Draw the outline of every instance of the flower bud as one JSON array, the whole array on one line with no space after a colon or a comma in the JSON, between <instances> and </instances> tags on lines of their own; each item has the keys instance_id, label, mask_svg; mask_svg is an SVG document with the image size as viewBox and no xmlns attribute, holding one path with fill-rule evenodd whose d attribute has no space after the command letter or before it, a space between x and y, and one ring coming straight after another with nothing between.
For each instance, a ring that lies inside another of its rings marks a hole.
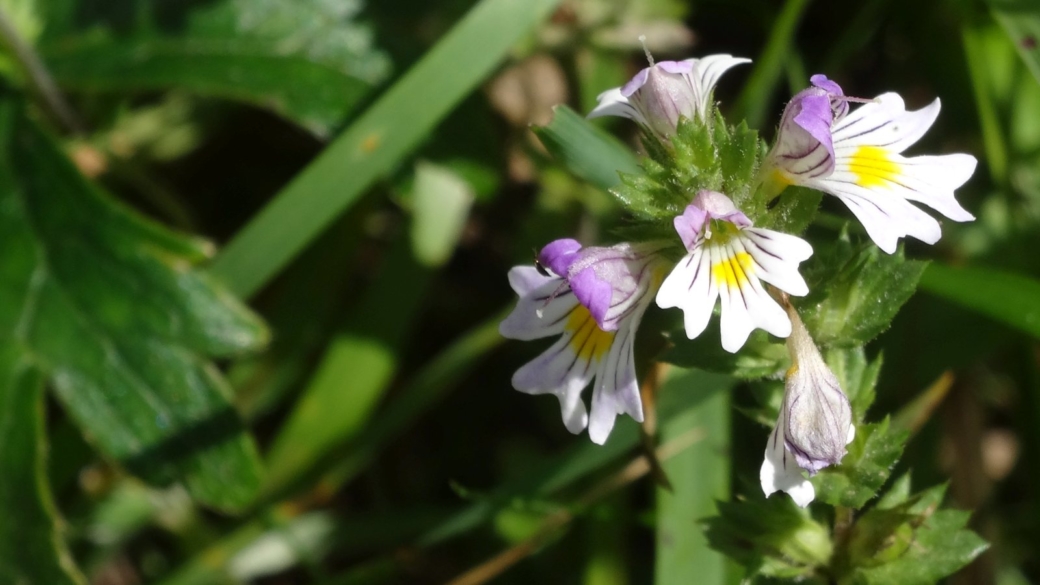
<instances>
[{"instance_id":1,"label":"flower bud","mask_svg":"<svg viewBox=\"0 0 1040 585\"><path fill-rule=\"evenodd\" d=\"M760 476L761 483L766 496L776 491L787 491L799 506L807 506L815 497L814 488L801 474L802 469L812 476L825 467L838 464L846 453L846 446L854 436L851 406L836 377L826 364L796 311L788 304L786 308L792 324L792 332L787 342L792 361L785 383L785 392L776 426L768 441Z\"/></svg>"}]
</instances>

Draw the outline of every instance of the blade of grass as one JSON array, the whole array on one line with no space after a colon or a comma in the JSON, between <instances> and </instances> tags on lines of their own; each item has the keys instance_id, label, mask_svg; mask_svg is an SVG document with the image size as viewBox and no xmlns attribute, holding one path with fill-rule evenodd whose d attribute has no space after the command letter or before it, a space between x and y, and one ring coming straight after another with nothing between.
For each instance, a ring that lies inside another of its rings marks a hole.
<instances>
[{"instance_id":1,"label":"blade of grass","mask_svg":"<svg viewBox=\"0 0 1040 585\"><path fill-rule=\"evenodd\" d=\"M247 297L258 291L375 181L389 173L502 59L509 49L555 7L559 0L483 0L406 74L236 235L214 262L213 270L238 296Z\"/></svg>"},{"instance_id":2,"label":"blade of grass","mask_svg":"<svg viewBox=\"0 0 1040 585\"><path fill-rule=\"evenodd\" d=\"M729 392L712 390L729 388L730 378L694 370L674 371L660 390L662 407L667 409L669 402L687 403L698 398L698 393L711 393L709 398L661 426L661 441L671 441L695 429L700 430L708 439L674 457L663 465L674 491L657 487L657 542L655 580L658 585L684 584L723 585L727 582L725 556L709 548L704 532L698 521L716 513L714 501L727 499L729 492Z\"/></svg>"},{"instance_id":3,"label":"blade of grass","mask_svg":"<svg viewBox=\"0 0 1040 585\"><path fill-rule=\"evenodd\" d=\"M401 349L418 312L434 271L419 264L413 255L410 239L401 235L389 253L382 271L361 302L346 320L347 326L330 344L311 381L273 443L268 457L269 471L263 492L265 500L282 495L301 481L329 449L356 434L367 420L395 374Z\"/></svg>"},{"instance_id":4,"label":"blade of grass","mask_svg":"<svg viewBox=\"0 0 1040 585\"><path fill-rule=\"evenodd\" d=\"M1023 275L978 267L955 268L932 261L920 279L920 288L930 293L941 297L994 319L1014 329L1040 340L1040 281Z\"/></svg>"},{"instance_id":5,"label":"blade of grass","mask_svg":"<svg viewBox=\"0 0 1040 585\"><path fill-rule=\"evenodd\" d=\"M1036 79L1040 83L1040 5L1032 0L986 0L995 18L1008 34L1026 65Z\"/></svg>"}]
</instances>

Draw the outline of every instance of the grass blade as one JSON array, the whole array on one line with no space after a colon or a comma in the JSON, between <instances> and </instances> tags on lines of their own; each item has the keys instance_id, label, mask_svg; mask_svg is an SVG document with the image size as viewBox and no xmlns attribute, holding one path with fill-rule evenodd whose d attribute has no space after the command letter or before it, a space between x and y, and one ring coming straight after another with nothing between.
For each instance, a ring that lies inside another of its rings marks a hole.
<instances>
[{"instance_id":1,"label":"grass blade","mask_svg":"<svg viewBox=\"0 0 1040 585\"><path fill-rule=\"evenodd\" d=\"M501 60L514 43L545 17L560 0L483 0L403 77L239 232L215 261L213 269L239 296L247 297L255 293L299 253L376 180L386 175L426 137L430 132Z\"/></svg>"}]
</instances>

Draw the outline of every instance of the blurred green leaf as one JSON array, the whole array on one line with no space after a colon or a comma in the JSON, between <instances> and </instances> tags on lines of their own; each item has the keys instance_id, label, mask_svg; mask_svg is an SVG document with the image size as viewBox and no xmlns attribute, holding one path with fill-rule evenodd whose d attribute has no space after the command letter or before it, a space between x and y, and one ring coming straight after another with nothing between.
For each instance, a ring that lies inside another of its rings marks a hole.
<instances>
[{"instance_id":1,"label":"blurred green leaf","mask_svg":"<svg viewBox=\"0 0 1040 585\"><path fill-rule=\"evenodd\" d=\"M986 0L995 18L1005 30L1027 66L1039 83L1040 81L1040 6L1035 1L1027 0Z\"/></svg>"},{"instance_id":2,"label":"blurred green leaf","mask_svg":"<svg viewBox=\"0 0 1040 585\"><path fill-rule=\"evenodd\" d=\"M521 474L521 478L505 483L466 507L443 523L430 530L420 538L418 544L422 546L431 546L473 529L489 519L498 511L518 497L544 497L564 488L596 472L617 461L624 455L631 452L641 441L637 426L631 419L620 418L606 443L601 446L587 441L577 444L560 454L549 458ZM678 417L686 416L704 402L710 400L717 393L729 391L732 385L716 383L705 390L662 403L658 413L660 424L665 426Z\"/></svg>"},{"instance_id":3,"label":"blurred green leaf","mask_svg":"<svg viewBox=\"0 0 1040 585\"><path fill-rule=\"evenodd\" d=\"M829 561L833 547L828 529L813 519L805 509L800 509L785 493L768 499L758 495L733 502L718 502L719 515L706 520L706 536L712 547L722 552L746 568L749 576L756 575L788 579L804 579L810 577L818 567L825 566Z\"/></svg>"},{"instance_id":4,"label":"blurred green leaf","mask_svg":"<svg viewBox=\"0 0 1040 585\"><path fill-rule=\"evenodd\" d=\"M979 267L953 267L933 262L921 277L921 289L987 316L1040 340L1040 281L1021 274Z\"/></svg>"},{"instance_id":5,"label":"blurred green leaf","mask_svg":"<svg viewBox=\"0 0 1040 585\"><path fill-rule=\"evenodd\" d=\"M430 51L251 221L227 246L214 264L214 270L241 296L251 296L276 274L374 182L388 173L497 65L512 46L554 8L559 0L537 0L526 2L511 0L482 0Z\"/></svg>"},{"instance_id":6,"label":"blurred green leaf","mask_svg":"<svg viewBox=\"0 0 1040 585\"><path fill-rule=\"evenodd\" d=\"M332 448L355 435L368 420L396 372L400 355L419 310L432 274L430 269L419 264L412 254L412 247L408 238L400 237L393 245L376 280L345 321L346 325L329 344L314 375L272 444L268 458L268 480L264 489L266 495L273 496L309 477L315 464Z\"/></svg>"},{"instance_id":7,"label":"blurred green leaf","mask_svg":"<svg viewBox=\"0 0 1040 585\"><path fill-rule=\"evenodd\" d=\"M728 498L730 470L729 429L729 392L712 390L732 387L732 378L692 371L674 371L658 391L662 408L669 408L668 402L682 403L697 400L701 404L661 425L660 438L661 443L673 440L687 433L702 432L706 438L661 464L674 489L658 487L656 511L657 524L655 581L658 585L673 584L725 585L726 581L726 557L710 549L699 521L716 513L715 501ZM700 402L698 393L712 392L710 398Z\"/></svg>"},{"instance_id":8,"label":"blurred green leaf","mask_svg":"<svg viewBox=\"0 0 1040 585\"><path fill-rule=\"evenodd\" d=\"M413 254L422 263L431 267L441 266L449 260L460 238L475 197L472 187L460 176L448 168L431 163L421 162L416 165L412 202L413 219L411 233Z\"/></svg>"},{"instance_id":9,"label":"blurred green leaf","mask_svg":"<svg viewBox=\"0 0 1040 585\"><path fill-rule=\"evenodd\" d=\"M59 532L57 510L46 481L44 413L43 402L43 376L28 360L23 346L5 330L0 347L0 506L4 511L4 518L0 525L0 583L43 583L57 585L86 584L76 568Z\"/></svg>"},{"instance_id":10,"label":"blurred green leaf","mask_svg":"<svg viewBox=\"0 0 1040 585\"><path fill-rule=\"evenodd\" d=\"M192 267L210 252L207 244L172 233L127 211L90 186L46 135L8 101L0 111L0 218L2 282L0 289L0 329L18 337L49 377L60 400L96 448L152 483L164 484L181 479L199 501L223 509L238 509L248 503L258 488L260 469L254 446L229 401L229 391L219 373L202 356L230 356L264 345L269 334L261 321L205 275Z\"/></svg>"},{"instance_id":11,"label":"blurred green leaf","mask_svg":"<svg viewBox=\"0 0 1040 585\"><path fill-rule=\"evenodd\" d=\"M826 468L812 478L817 500L828 504L856 509L863 507L878 491L884 484L901 455L909 433L905 431L893 429L887 417L883 422L857 425L855 438L847 447L847 453L839 465Z\"/></svg>"},{"instance_id":12,"label":"blurred green leaf","mask_svg":"<svg viewBox=\"0 0 1040 585\"><path fill-rule=\"evenodd\" d=\"M565 167L578 177L603 189L610 189L618 185L621 181L619 173L636 175L642 173L632 151L618 140L590 123L584 118L565 105L553 107L554 115L552 121L546 126L535 126L533 130L547 150Z\"/></svg>"},{"instance_id":13,"label":"blurred green leaf","mask_svg":"<svg viewBox=\"0 0 1040 585\"><path fill-rule=\"evenodd\" d=\"M885 254L870 243L855 248L844 238L837 241L835 247L822 250L803 272L811 292L803 299L794 299L808 328L817 343L823 346L857 346L865 344L889 327L897 312L915 291L918 281L927 264L925 262L906 260L901 251L891 255Z\"/></svg>"},{"instance_id":14,"label":"blurred green leaf","mask_svg":"<svg viewBox=\"0 0 1040 585\"><path fill-rule=\"evenodd\" d=\"M297 55L280 52L269 43L238 38L226 40L187 39L162 39L138 41L89 41L56 47L44 55L50 69L59 84L67 90L85 92L121 92L177 89L203 95L242 101L273 110L323 137L344 120L353 107L372 89L371 84L326 65Z\"/></svg>"}]
</instances>

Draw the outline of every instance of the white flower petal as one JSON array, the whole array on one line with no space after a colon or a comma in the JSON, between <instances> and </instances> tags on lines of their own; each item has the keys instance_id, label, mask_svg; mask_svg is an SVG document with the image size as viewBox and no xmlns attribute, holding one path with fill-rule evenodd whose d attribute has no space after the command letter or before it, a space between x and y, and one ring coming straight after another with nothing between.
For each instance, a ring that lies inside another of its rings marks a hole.
<instances>
[{"instance_id":1,"label":"white flower petal","mask_svg":"<svg viewBox=\"0 0 1040 585\"><path fill-rule=\"evenodd\" d=\"M611 349L601 364L597 374L592 397L590 418L588 427L590 438L595 444L604 444L614 426L617 414L628 414L638 422L643 422L643 413L639 388L637 381L634 362L633 343L635 336L634 327L628 326L618 331Z\"/></svg>"},{"instance_id":2,"label":"white flower petal","mask_svg":"<svg viewBox=\"0 0 1040 585\"><path fill-rule=\"evenodd\" d=\"M694 88L697 99L697 109L702 119L706 118L711 104L711 96L714 88L723 74L732 67L745 63L751 63L750 59L733 57L728 54L717 54L698 59L691 59L686 61L693 63L693 71L689 78Z\"/></svg>"},{"instance_id":3,"label":"white flower petal","mask_svg":"<svg viewBox=\"0 0 1040 585\"><path fill-rule=\"evenodd\" d=\"M899 238L909 235L932 245L941 238L941 229L938 221L906 200L896 196L890 196L857 185L851 173L836 172L830 178L814 180L810 186L839 197L860 221L875 244L888 254L895 253Z\"/></svg>"},{"instance_id":4,"label":"white flower petal","mask_svg":"<svg viewBox=\"0 0 1040 585\"><path fill-rule=\"evenodd\" d=\"M883 147L898 154L919 140L934 122L940 112L940 102L938 98L928 106L920 110L910 112L906 111L904 101L898 94L889 92L877 97L874 102L863 105L835 124L832 133L835 150L863 145Z\"/></svg>"},{"instance_id":5,"label":"white flower petal","mask_svg":"<svg viewBox=\"0 0 1040 585\"><path fill-rule=\"evenodd\" d=\"M731 286L727 280L718 279L717 272L721 271L717 267L726 265L735 254L726 246L711 246L713 280L723 280L717 283L721 300L721 311L720 324L722 345L725 350L734 353L741 348L754 328L754 324L740 286Z\"/></svg>"},{"instance_id":6,"label":"white flower petal","mask_svg":"<svg viewBox=\"0 0 1040 585\"><path fill-rule=\"evenodd\" d=\"M763 491L766 497L777 491L783 491L788 493L797 505L804 508L815 498L815 491L813 486L802 474L802 470L797 466L794 456L787 452L783 432L787 425L782 408L777 423L767 442L764 460L760 470L760 480Z\"/></svg>"},{"instance_id":7,"label":"white flower petal","mask_svg":"<svg viewBox=\"0 0 1040 585\"><path fill-rule=\"evenodd\" d=\"M955 154L936 156L923 156L907 158L895 153L871 147L872 156L881 158L872 162L881 167L872 169L864 168L864 161L856 156L860 149L839 151L835 175L839 175L854 184L866 187L877 193L923 203L951 219L960 222L973 220L974 216L965 210L955 199L954 190L960 187L972 176L977 164L975 157L965 154Z\"/></svg>"},{"instance_id":8,"label":"white flower petal","mask_svg":"<svg viewBox=\"0 0 1040 585\"><path fill-rule=\"evenodd\" d=\"M631 119L645 125L646 121L640 112L630 103L629 99L623 96L620 87L610 89L597 96L598 105L586 116L589 119L606 116L618 116Z\"/></svg>"},{"instance_id":9,"label":"white flower petal","mask_svg":"<svg viewBox=\"0 0 1040 585\"><path fill-rule=\"evenodd\" d=\"M790 334L790 322L785 312L761 284L756 271L758 267L753 258L745 250L742 237L736 237L725 246L716 246L712 253L712 258L717 258L712 267L713 276L718 282L722 304L721 327L723 348L731 352L739 351L754 328L761 328L774 335L785 337Z\"/></svg>"},{"instance_id":10,"label":"white flower petal","mask_svg":"<svg viewBox=\"0 0 1040 585\"><path fill-rule=\"evenodd\" d=\"M551 277L537 288L522 294L515 308L499 325L499 332L503 337L525 341L561 334L564 330L569 316L579 302L563 279ZM514 268L510 273L510 282L519 293L516 284L523 288L535 281L525 272L518 272Z\"/></svg>"},{"instance_id":11,"label":"white flower petal","mask_svg":"<svg viewBox=\"0 0 1040 585\"><path fill-rule=\"evenodd\" d=\"M569 431L578 434L587 426L588 418L585 406L581 398L582 391L592 379L596 369L593 363L578 356L571 344L572 335L568 333L563 336L550 348L533 360L516 371L512 379L513 387L517 390L529 394L555 394L560 402L563 422Z\"/></svg>"},{"instance_id":12,"label":"white flower petal","mask_svg":"<svg viewBox=\"0 0 1040 585\"><path fill-rule=\"evenodd\" d=\"M719 295L718 287L714 281L711 272L711 258L701 245L681 260L665 280L657 294L657 305L662 308L678 307L684 311L684 324L687 337L693 339L700 335L706 328Z\"/></svg>"},{"instance_id":13,"label":"white flower petal","mask_svg":"<svg viewBox=\"0 0 1040 585\"><path fill-rule=\"evenodd\" d=\"M745 228L742 233L746 250L753 258L757 266L756 274L762 280L794 296L805 296L808 292L808 288L798 269L798 264L812 255L812 248L809 243L795 236L761 228Z\"/></svg>"}]
</instances>

